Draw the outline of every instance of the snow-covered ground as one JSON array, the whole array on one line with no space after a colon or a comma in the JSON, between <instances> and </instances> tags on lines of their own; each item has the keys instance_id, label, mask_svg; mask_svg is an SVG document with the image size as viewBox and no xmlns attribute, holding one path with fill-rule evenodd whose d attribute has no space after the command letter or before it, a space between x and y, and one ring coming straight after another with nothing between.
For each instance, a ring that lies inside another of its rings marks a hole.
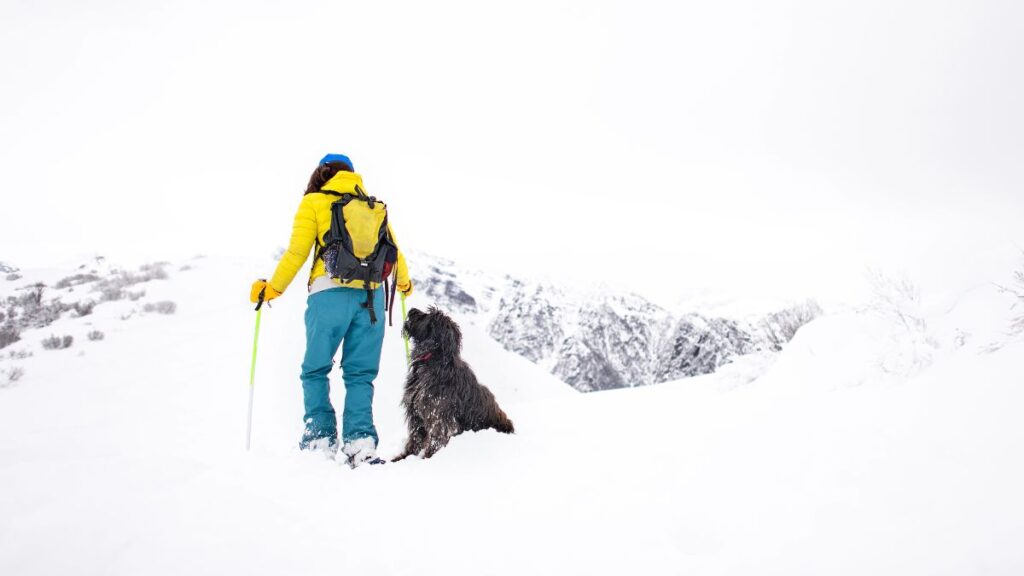
<instances>
[{"instance_id":1,"label":"snow-covered ground","mask_svg":"<svg viewBox=\"0 0 1024 576\"><path fill-rule=\"evenodd\" d=\"M464 356L517 424L513 437L488 431L460 436L434 458L350 470L318 456L297 452L302 410L298 373L303 347L301 280L263 313L256 383L253 451L243 451L254 313L245 299L251 278L268 274L272 265L211 257L168 268L170 279L147 282L143 299L98 305L91 316L62 319L2 351L32 349L33 357L0 360L0 367L22 366L24 377L0 391L0 574L515 574L1022 574L1024 522L1024 341L1004 336L1013 299L987 285L928 307L869 310L831 314L806 325L780 355L745 357L715 374L648 387L582 395L490 339L480 320L463 316ZM398 403L406 365L397 326L388 331L374 409L385 457L397 452L405 436ZM37 342L52 333L76 337L70 349L43 351ZM173 315L139 313L145 302L175 301ZM60 275L30 271L3 291L44 276L51 283ZM344 396L339 373L334 373L336 406ZM103 341L88 341L86 331L103 330ZM429 305L414 294L410 306Z\"/></svg>"}]
</instances>

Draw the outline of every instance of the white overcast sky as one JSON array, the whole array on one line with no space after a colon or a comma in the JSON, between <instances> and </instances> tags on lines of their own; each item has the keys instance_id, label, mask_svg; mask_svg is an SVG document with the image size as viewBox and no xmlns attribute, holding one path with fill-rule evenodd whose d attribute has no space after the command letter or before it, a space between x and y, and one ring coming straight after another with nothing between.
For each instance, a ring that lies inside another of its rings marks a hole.
<instances>
[{"instance_id":1,"label":"white overcast sky","mask_svg":"<svg viewBox=\"0 0 1024 576\"><path fill-rule=\"evenodd\" d=\"M255 2L1 1L0 12L0 259L30 267L76 253L98 251L116 258L176 258L199 253L268 254L287 242L291 220L309 173L326 151L350 154L371 193L388 200L401 245L494 269L557 276L572 282L630 285L644 294L706 290L743 294L835 291L861 277L864 265L911 269L957 265L991 246L1020 241L1024 206L1024 3L1011 1L545 2Z\"/></svg>"}]
</instances>

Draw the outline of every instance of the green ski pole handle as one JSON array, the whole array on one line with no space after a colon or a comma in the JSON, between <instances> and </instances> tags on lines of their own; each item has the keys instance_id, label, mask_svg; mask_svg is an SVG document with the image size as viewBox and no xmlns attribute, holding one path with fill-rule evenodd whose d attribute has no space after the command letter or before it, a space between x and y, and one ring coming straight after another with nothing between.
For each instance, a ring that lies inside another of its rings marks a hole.
<instances>
[{"instance_id":1,"label":"green ski pole handle","mask_svg":"<svg viewBox=\"0 0 1024 576\"><path fill-rule=\"evenodd\" d=\"M407 367L411 365L411 360L409 348L409 337L407 333L406 334L403 328L403 336L405 347L405 352L407 363ZM402 308L402 312L403 326L406 321L407 317L406 300L406 296L403 291L401 300Z\"/></svg>"},{"instance_id":2,"label":"green ski pole handle","mask_svg":"<svg viewBox=\"0 0 1024 576\"><path fill-rule=\"evenodd\" d=\"M264 302L265 292L265 288L259 293L259 301L255 309L256 313L255 330L253 344L253 349L250 370L248 412L246 442L246 451L250 451L251 445L252 419L253 408L254 390L256 361L260 326L262 310L261 309Z\"/></svg>"}]
</instances>

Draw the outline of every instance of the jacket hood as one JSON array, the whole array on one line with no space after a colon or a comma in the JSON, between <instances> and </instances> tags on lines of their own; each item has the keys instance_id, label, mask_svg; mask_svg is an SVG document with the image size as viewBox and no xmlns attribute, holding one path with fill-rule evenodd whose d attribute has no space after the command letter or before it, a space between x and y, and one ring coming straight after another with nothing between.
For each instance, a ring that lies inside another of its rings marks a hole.
<instances>
[{"instance_id":1,"label":"jacket hood","mask_svg":"<svg viewBox=\"0 0 1024 576\"><path fill-rule=\"evenodd\" d=\"M344 171L339 171L326 183L321 188L321 190L335 192L343 194L348 193L356 194L355 188L358 184L359 188L363 188L363 184L361 176L357 173Z\"/></svg>"}]
</instances>

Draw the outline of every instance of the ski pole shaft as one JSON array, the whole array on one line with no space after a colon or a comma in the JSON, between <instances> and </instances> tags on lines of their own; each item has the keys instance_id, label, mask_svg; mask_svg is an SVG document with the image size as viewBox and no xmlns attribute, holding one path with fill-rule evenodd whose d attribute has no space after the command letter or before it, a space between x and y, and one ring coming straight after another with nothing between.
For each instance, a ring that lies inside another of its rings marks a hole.
<instances>
[{"instance_id":1,"label":"ski pole shaft","mask_svg":"<svg viewBox=\"0 0 1024 576\"><path fill-rule=\"evenodd\" d=\"M246 451L250 451L251 443L252 421L256 362L261 316L262 312L261 308L263 301L263 294L261 291L260 303L257 307L256 312L256 317L252 356L250 369L249 392L246 442Z\"/></svg>"},{"instance_id":2,"label":"ski pole shaft","mask_svg":"<svg viewBox=\"0 0 1024 576\"><path fill-rule=\"evenodd\" d=\"M407 363L407 368L411 363L409 347L409 339L408 335L404 330L404 324L406 320L407 316L406 301L406 296L404 292L401 299L402 309L403 331L403 336L405 347L405 352Z\"/></svg>"}]
</instances>

